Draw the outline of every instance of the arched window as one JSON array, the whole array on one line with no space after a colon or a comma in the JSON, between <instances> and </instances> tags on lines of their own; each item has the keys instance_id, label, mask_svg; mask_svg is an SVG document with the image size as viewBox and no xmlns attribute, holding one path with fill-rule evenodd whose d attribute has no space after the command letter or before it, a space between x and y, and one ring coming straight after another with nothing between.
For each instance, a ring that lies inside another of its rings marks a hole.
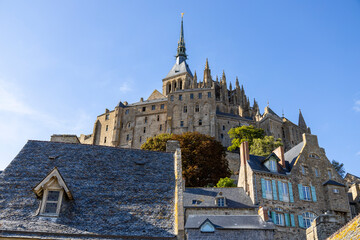
<instances>
[{"instance_id":1,"label":"arched window","mask_svg":"<svg viewBox=\"0 0 360 240\"><path fill-rule=\"evenodd\" d=\"M176 80L173 84L174 87L173 88L175 91L177 86Z\"/></svg>"},{"instance_id":2,"label":"arched window","mask_svg":"<svg viewBox=\"0 0 360 240\"><path fill-rule=\"evenodd\" d=\"M179 84L179 88L182 89L183 85L183 83L180 79Z\"/></svg>"},{"instance_id":3,"label":"arched window","mask_svg":"<svg viewBox=\"0 0 360 240\"><path fill-rule=\"evenodd\" d=\"M169 83L168 86L168 91L170 94L171 90L171 83Z\"/></svg>"},{"instance_id":4,"label":"arched window","mask_svg":"<svg viewBox=\"0 0 360 240\"><path fill-rule=\"evenodd\" d=\"M303 226L306 228L310 227L312 222L316 217L316 215L314 213L310 212L306 212L302 214L303 222Z\"/></svg>"}]
</instances>

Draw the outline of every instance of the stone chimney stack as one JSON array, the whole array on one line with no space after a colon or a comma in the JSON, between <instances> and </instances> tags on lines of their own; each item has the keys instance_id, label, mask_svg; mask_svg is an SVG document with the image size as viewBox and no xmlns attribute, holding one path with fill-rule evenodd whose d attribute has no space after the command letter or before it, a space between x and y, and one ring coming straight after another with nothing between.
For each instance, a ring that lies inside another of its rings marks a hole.
<instances>
[{"instance_id":1,"label":"stone chimney stack","mask_svg":"<svg viewBox=\"0 0 360 240\"><path fill-rule=\"evenodd\" d=\"M179 141L172 140L168 140L166 146L166 152L174 153L174 164L175 186L175 233L178 237L178 239L184 239L185 235L184 226L184 210L183 199L184 183L182 173L182 162L180 145Z\"/></svg>"},{"instance_id":2,"label":"stone chimney stack","mask_svg":"<svg viewBox=\"0 0 360 240\"><path fill-rule=\"evenodd\" d=\"M273 153L275 153L280 160L280 165L284 168L286 168L284 154L284 150L283 146L280 146L274 150Z\"/></svg>"},{"instance_id":3,"label":"stone chimney stack","mask_svg":"<svg viewBox=\"0 0 360 240\"><path fill-rule=\"evenodd\" d=\"M263 221L267 222L269 219L268 213L266 208L261 206L260 206L258 210L258 214L262 219Z\"/></svg>"},{"instance_id":4,"label":"stone chimney stack","mask_svg":"<svg viewBox=\"0 0 360 240\"><path fill-rule=\"evenodd\" d=\"M249 153L249 146L248 142L244 141L246 142L242 142L240 146L240 169L239 174L238 187L243 187L245 192L248 194L249 194L249 188L247 178L247 162L250 158Z\"/></svg>"}]
</instances>

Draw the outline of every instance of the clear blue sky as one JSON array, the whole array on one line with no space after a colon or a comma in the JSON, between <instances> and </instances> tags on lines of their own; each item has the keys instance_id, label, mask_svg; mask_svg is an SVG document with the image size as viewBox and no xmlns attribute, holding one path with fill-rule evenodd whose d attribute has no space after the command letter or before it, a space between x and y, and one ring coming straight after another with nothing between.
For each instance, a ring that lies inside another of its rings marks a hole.
<instances>
[{"instance_id":1,"label":"clear blue sky","mask_svg":"<svg viewBox=\"0 0 360 240\"><path fill-rule=\"evenodd\" d=\"M234 84L237 75L250 99L256 98L262 110L270 101L270 107L281 116L283 109L287 118L296 123L300 107L311 132L318 135L320 146L325 147L328 158L343 162L347 171L360 176L360 2L355 0L293 1L137 1L0 1L0 169L5 168L21 149L28 139L49 140L52 134L70 133L74 134L91 133L96 116L104 112L105 108L113 109L119 101L137 102L142 97L147 98L155 88L161 91L162 81L174 63L180 25L180 13L185 12L184 18L185 38L190 67L201 79L206 58L208 57L213 76L220 75L224 69L228 80Z\"/></svg>"}]
</instances>

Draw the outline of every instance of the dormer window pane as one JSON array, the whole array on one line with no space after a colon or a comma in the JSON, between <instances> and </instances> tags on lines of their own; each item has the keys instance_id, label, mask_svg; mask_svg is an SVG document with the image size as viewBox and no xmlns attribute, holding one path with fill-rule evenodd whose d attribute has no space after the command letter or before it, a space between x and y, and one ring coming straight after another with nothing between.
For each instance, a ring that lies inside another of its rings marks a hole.
<instances>
[{"instance_id":1,"label":"dormer window pane","mask_svg":"<svg viewBox=\"0 0 360 240\"><path fill-rule=\"evenodd\" d=\"M48 196L47 201L58 201L59 195L59 191L48 191Z\"/></svg>"},{"instance_id":2,"label":"dormer window pane","mask_svg":"<svg viewBox=\"0 0 360 240\"><path fill-rule=\"evenodd\" d=\"M225 204L224 198L219 198L218 201L218 206L219 206L223 207Z\"/></svg>"},{"instance_id":3,"label":"dormer window pane","mask_svg":"<svg viewBox=\"0 0 360 240\"><path fill-rule=\"evenodd\" d=\"M60 197L61 197L60 191L56 191L52 190L51 191L47 191L47 198L44 206L43 213L46 214L58 214L58 205L60 201Z\"/></svg>"}]
</instances>

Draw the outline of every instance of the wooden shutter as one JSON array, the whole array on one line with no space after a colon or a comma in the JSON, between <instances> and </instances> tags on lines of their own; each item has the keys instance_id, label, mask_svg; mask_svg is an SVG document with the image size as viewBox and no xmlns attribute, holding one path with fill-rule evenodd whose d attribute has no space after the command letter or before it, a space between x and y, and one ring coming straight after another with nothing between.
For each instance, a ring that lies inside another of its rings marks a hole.
<instances>
[{"instance_id":1,"label":"wooden shutter","mask_svg":"<svg viewBox=\"0 0 360 240\"><path fill-rule=\"evenodd\" d=\"M311 190L312 198L314 202L317 202L317 200L315 188L314 186L311 186Z\"/></svg>"},{"instance_id":2,"label":"wooden shutter","mask_svg":"<svg viewBox=\"0 0 360 240\"><path fill-rule=\"evenodd\" d=\"M261 183L262 191L262 196L265 200L266 198L266 192L265 181L262 177L261 179Z\"/></svg>"},{"instance_id":3,"label":"wooden shutter","mask_svg":"<svg viewBox=\"0 0 360 240\"><path fill-rule=\"evenodd\" d=\"M277 200L277 196L276 185L276 181L274 180L272 180L272 189L273 187L272 191L273 195L273 200Z\"/></svg>"},{"instance_id":4,"label":"wooden shutter","mask_svg":"<svg viewBox=\"0 0 360 240\"><path fill-rule=\"evenodd\" d=\"M303 197L303 193L302 184L298 184L299 197L301 201L302 200L305 199Z\"/></svg>"},{"instance_id":5,"label":"wooden shutter","mask_svg":"<svg viewBox=\"0 0 360 240\"><path fill-rule=\"evenodd\" d=\"M290 182L288 183L289 191L290 202L294 202L293 194L292 185Z\"/></svg>"},{"instance_id":6,"label":"wooden shutter","mask_svg":"<svg viewBox=\"0 0 360 240\"><path fill-rule=\"evenodd\" d=\"M281 201L283 201L283 195L282 182L280 181L278 181L278 185L279 199Z\"/></svg>"}]
</instances>

